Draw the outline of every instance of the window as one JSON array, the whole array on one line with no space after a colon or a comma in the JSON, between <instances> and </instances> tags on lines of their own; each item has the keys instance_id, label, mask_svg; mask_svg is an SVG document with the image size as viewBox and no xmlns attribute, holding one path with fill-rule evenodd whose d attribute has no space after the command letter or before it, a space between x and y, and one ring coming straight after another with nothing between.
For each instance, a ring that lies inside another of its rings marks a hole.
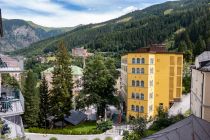
<instances>
[{"instance_id":1,"label":"window","mask_svg":"<svg viewBox=\"0 0 210 140\"><path fill-rule=\"evenodd\" d=\"M135 58L132 58L132 64L135 64Z\"/></svg>"},{"instance_id":2,"label":"window","mask_svg":"<svg viewBox=\"0 0 210 140\"><path fill-rule=\"evenodd\" d=\"M139 106L136 106L136 112L139 112Z\"/></svg>"},{"instance_id":3,"label":"window","mask_svg":"<svg viewBox=\"0 0 210 140\"><path fill-rule=\"evenodd\" d=\"M141 68L141 74L144 74L144 68Z\"/></svg>"},{"instance_id":4,"label":"window","mask_svg":"<svg viewBox=\"0 0 210 140\"><path fill-rule=\"evenodd\" d=\"M149 95L150 99L154 98L153 97L153 93L152 91Z\"/></svg>"},{"instance_id":5,"label":"window","mask_svg":"<svg viewBox=\"0 0 210 140\"><path fill-rule=\"evenodd\" d=\"M137 68L137 74L140 74L140 68Z\"/></svg>"},{"instance_id":6,"label":"window","mask_svg":"<svg viewBox=\"0 0 210 140\"><path fill-rule=\"evenodd\" d=\"M135 86L135 82L136 81L132 80L132 86Z\"/></svg>"},{"instance_id":7,"label":"window","mask_svg":"<svg viewBox=\"0 0 210 140\"><path fill-rule=\"evenodd\" d=\"M140 112L144 112L144 107L142 105L140 108Z\"/></svg>"},{"instance_id":8,"label":"window","mask_svg":"<svg viewBox=\"0 0 210 140\"><path fill-rule=\"evenodd\" d=\"M136 84L136 86L140 86L140 83L137 79Z\"/></svg>"},{"instance_id":9,"label":"window","mask_svg":"<svg viewBox=\"0 0 210 140\"><path fill-rule=\"evenodd\" d=\"M144 81L141 81L141 87L144 87Z\"/></svg>"},{"instance_id":10,"label":"window","mask_svg":"<svg viewBox=\"0 0 210 140\"><path fill-rule=\"evenodd\" d=\"M144 95L145 94L141 93L141 100L144 100Z\"/></svg>"},{"instance_id":11,"label":"window","mask_svg":"<svg viewBox=\"0 0 210 140\"><path fill-rule=\"evenodd\" d=\"M140 64L140 58L137 58L137 64Z\"/></svg>"},{"instance_id":12,"label":"window","mask_svg":"<svg viewBox=\"0 0 210 140\"><path fill-rule=\"evenodd\" d=\"M135 99L135 93L132 93L132 98Z\"/></svg>"},{"instance_id":13,"label":"window","mask_svg":"<svg viewBox=\"0 0 210 140\"><path fill-rule=\"evenodd\" d=\"M154 58L150 58L150 64L154 64Z\"/></svg>"},{"instance_id":14,"label":"window","mask_svg":"<svg viewBox=\"0 0 210 140\"><path fill-rule=\"evenodd\" d=\"M150 74L153 74L154 73L154 69L152 68L150 68Z\"/></svg>"},{"instance_id":15,"label":"window","mask_svg":"<svg viewBox=\"0 0 210 140\"><path fill-rule=\"evenodd\" d=\"M135 68L132 68L132 73L135 74Z\"/></svg>"},{"instance_id":16,"label":"window","mask_svg":"<svg viewBox=\"0 0 210 140\"><path fill-rule=\"evenodd\" d=\"M150 87L153 87L153 80L150 80Z\"/></svg>"},{"instance_id":17,"label":"window","mask_svg":"<svg viewBox=\"0 0 210 140\"><path fill-rule=\"evenodd\" d=\"M144 64L145 63L145 59L143 57L141 60L141 64Z\"/></svg>"},{"instance_id":18,"label":"window","mask_svg":"<svg viewBox=\"0 0 210 140\"><path fill-rule=\"evenodd\" d=\"M131 107L132 112L133 111L135 111L135 106L133 104Z\"/></svg>"},{"instance_id":19,"label":"window","mask_svg":"<svg viewBox=\"0 0 210 140\"><path fill-rule=\"evenodd\" d=\"M139 93L136 93L136 99L139 99L140 98Z\"/></svg>"}]
</instances>

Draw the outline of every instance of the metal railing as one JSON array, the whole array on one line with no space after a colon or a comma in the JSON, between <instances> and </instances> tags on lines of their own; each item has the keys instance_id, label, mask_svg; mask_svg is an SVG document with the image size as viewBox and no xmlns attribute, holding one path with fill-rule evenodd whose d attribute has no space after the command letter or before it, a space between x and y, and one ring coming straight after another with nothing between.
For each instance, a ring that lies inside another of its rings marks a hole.
<instances>
[{"instance_id":1,"label":"metal railing","mask_svg":"<svg viewBox=\"0 0 210 140\"><path fill-rule=\"evenodd\" d=\"M2 96L0 100L0 116L9 116L23 114L24 110L24 98L22 94L19 90L14 90L16 91L12 91L5 93Z\"/></svg>"}]
</instances>

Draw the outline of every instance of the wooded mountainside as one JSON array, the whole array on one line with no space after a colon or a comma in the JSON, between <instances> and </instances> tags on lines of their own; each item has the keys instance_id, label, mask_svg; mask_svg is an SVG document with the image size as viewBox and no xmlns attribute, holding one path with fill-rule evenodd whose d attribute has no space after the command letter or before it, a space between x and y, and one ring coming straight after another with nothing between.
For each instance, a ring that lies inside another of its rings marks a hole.
<instances>
[{"instance_id":1,"label":"wooded mountainside","mask_svg":"<svg viewBox=\"0 0 210 140\"><path fill-rule=\"evenodd\" d=\"M162 4L155 5L142 10L138 10L113 20L108 21L103 23L95 24L91 24L79 27L75 29L64 34L41 41L33 44L29 47L14 52L13 54L23 55L27 56L38 55L51 52L55 52L60 41L63 39L70 52L70 50L75 47L83 47L87 48L90 52L114 52L118 54L121 54L128 51L134 51L140 47L144 47L150 44L155 43L166 43L169 50L184 52L185 58L189 61L197 55L204 50L210 50L210 4L209 0L182 0L178 1L174 1L166 2Z\"/></svg>"}]
</instances>

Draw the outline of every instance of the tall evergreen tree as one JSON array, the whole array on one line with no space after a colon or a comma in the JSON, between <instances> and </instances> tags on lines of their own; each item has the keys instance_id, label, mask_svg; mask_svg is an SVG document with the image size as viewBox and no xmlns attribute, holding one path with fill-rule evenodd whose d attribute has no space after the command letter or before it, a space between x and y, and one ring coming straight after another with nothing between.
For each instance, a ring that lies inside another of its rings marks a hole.
<instances>
[{"instance_id":1,"label":"tall evergreen tree","mask_svg":"<svg viewBox=\"0 0 210 140\"><path fill-rule=\"evenodd\" d=\"M97 115L103 117L106 106L106 105L110 104L114 104L118 103L114 94L116 90L115 89L115 83L116 83L114 75L110 73L113 69L108 69L104 63L105 59L100 56L95 56L93 59L88 62L84 71L84 75L83 80L84 78L84 82L83 84L84 88L81 95L77 98L77 106L83 107L91 105L96 105L97 107Z\"/></svg>"},{"instance_id":2,"label":"tall evergreen tree","mask_svg":"<svg viewBox=\"0 0 210 140\"><path fill-rule=\"evenodd\" d=\"M194 55L197 56L201 54L202 52L206 50L206 46L205 42L200 35L199 38L195 45Z\"/></svg>"},{"instance_id":3,"label":"tall evergreen tree","mask_svg":"<svg viewBox=\"0 0 210 140\"><path fill-rule=\"evenodd\" d=\"M56 55L56 60L54 68L52 84L52 89L50 92L50 113L55 117L60 120L63 120L64 116L67 115L72 108L72 90L73 86L72 77L71 62L70 57L66 48L65 47L63 42L61 42L58 48L58 51Z\"/></svg>"},{"instance_id":4,"label":"tall evergreen tree","mask_svg":"<svg viewBox=\"0 0 210 140\"><path fill-rule=\"evenodd\" d=\"M49 97L48 88L48 84L46 80L45 75L42 79L40 86L39 93L40 91L40 106L39 121L39 126L42 127L46 128L47 126L47 118L49 114Z\"/></svg>"},{"instance_id":5,"label":"tall evergreen tree","mask_svg":"<svg viewBox=\"0 0 210 140\"><path fill-rule=\"evenodd\" d=\"M25 109L24 118L23 116L24 121L28 128L29 127L34 127L38 126L39 112L39 99L37 87L36 88L37 82L37 78L35 74L34 74L32 70L29 70L27 74L27 76L25 80L24 89L23 93L25 100Z\"/></svg>"}]
</instances>

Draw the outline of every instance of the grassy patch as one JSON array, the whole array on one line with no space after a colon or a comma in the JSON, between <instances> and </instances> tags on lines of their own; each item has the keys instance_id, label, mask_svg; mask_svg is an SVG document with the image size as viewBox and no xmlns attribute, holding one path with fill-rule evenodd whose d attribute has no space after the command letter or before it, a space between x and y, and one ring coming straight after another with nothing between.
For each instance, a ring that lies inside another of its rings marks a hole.
<instances>
[{"instance_id":1,"label":"grassy patch","mask_svg":"<svg viewBox=\"0 0 210 140\"><path fill-rule=\"evenodd\" d=\"M179 34L185 31L187 29L183 28L178 29L175 33L175 34Z\"/></svg>"},{"instance_id":2,"label":"grassy patch","mask_svg":"<svg viewBox=\"0 0 210 140\"><path fill-rule=\"evenodd\" d=\"M145 137L149 136L157 132L158 131L152 130L146 130L145 133Z\"/></svg>"},{"instance_id":3,"label":"grassy patch","mask_svg":"<svg viewBox=\"0 0 210 140\"><path fill-rule=\"evenodd\" d=\"M168 15L172 13L173 9L169 9L164 11L164 15Z\"/></svg>"},{"instance_id":4,"label":"grassy patch","mask_svg":"<svg viewBox=\"0 0 210 140\"><path fill-rule=\"evenodd\" d=\"M128 17L121 19L115 22L117 23L121 23L130 21L132 18L133 17Z\"/></svg>"},{"instance_id":5,"label":"grassy patch","mask_svg":"<svg viewBox=\"0 0 210 140\"><path fill-rule=\"evenodd\" d=\"M62 128L51 129L37 128L30 128L29 127L28 132L38 133L49 134L57 134L76 135L95 134L99 134L103 132L101 131L96 129L96 123L94 122L87 122L80 124L76 126L69 125L62 129Z\"/></svg>"}]
</instances>

